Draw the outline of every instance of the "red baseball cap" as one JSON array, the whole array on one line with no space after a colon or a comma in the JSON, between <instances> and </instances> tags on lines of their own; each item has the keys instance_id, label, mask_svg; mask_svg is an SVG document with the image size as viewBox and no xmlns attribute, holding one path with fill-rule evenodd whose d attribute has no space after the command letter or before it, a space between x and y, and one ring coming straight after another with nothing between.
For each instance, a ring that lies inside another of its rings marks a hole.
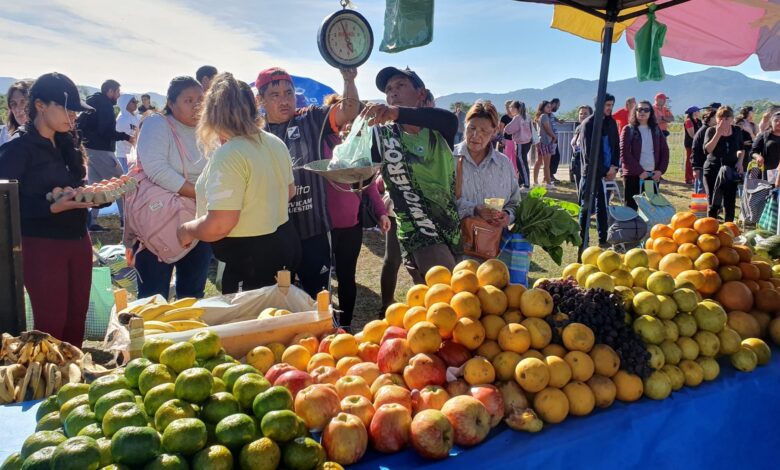
<instances>
[{"instance_id":1,"label":"red baseball cap","mask_svg":"<svg viewBox=\"0 0 780 470\"><path fill-rule=\"evenodd\" d=\"M255 85L258 91L264 86L274 81L283 80L289 81L290 83L294 83L291 77L284 69L277 67L273 67L264 70L259 73L257 78L255 82Z\"/></svg>"},{"instance_id":2,"label":"red baseball cap","mask_svg":"<svg viewBox=\"0 0 780 470\"><path fill-rule=\"evenodd\" d=\"M662 93L658 93L655 95L655 99L657 100L659 99L668 100L668 98L665 94L661 92Z\"/></svg>"}]
</instances>

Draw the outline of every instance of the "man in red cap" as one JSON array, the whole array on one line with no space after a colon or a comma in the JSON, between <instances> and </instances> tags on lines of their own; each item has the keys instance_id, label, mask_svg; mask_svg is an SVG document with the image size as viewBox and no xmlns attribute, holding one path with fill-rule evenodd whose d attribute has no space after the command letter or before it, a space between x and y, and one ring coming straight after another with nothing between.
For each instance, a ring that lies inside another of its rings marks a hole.
<instances>
[{"instance_id":1,"label":"man in red cap","mask_svg":"<svg viewBox=\"0 0 780 470\"><path fill-rule=\"evenodd\" d=\"M355 84L356 69L340 69L344 82L341 102L331 107L313 105L296 109L296 94L292 78L285 70L275 67L260 71L255 83L258 92L257 101L265 110L265 130L275 135L285 143L291 155L296 188L296 192L289 204L289 213L301 240L302 248L302 261L295 271L304 290L313 297L321 290L327 286L331 268L331 253L329 237L331 226L326 204L325 181L313 173L303 169L304 165L323 157L323 143L330 134L338 134L339 128L357 117L360 106L358 94Z\"/></svg>"},{"instance_id":2,"label":"man in red cap","mask_svg":"<svg viewBox=\"0 0 780 470\"><path fill-rule=\"evenodd\" d=\"M663 93L658 93L655 97L654 112L659 127L664 135L669 137L668 124L674 122L674 117L670 109L666 105L669 100L667 96Z\"/></svg>"}]
</instances>

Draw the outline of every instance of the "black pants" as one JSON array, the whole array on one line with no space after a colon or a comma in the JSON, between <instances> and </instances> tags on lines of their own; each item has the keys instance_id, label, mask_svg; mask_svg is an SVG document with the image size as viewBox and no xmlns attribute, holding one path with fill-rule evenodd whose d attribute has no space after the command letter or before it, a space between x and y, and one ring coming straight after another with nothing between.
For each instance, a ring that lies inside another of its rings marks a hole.
<instances>
[{"instance_id":1,"label":"black pants","mask_svg":"<svg viewBox=\"0 0 780 470\"><path fill-rule=\"evenodd\" d=\"M229 237L213 243L212 247L215 257L226 264L222 281L222 294L228 294L238 292L239 288L243 291L255 289L275 284L278 271L285 268L294 271L301 259L301 246L292 222L288 221L279 227L275 233L253 237Z\"/></svg>"},{"instance_id":2,"label":"black pants","mask_svg":"<svg viewBox=\"0 0 780 470\"><path fill-rule=\"evenodd\" d=\"M595 191L593 191L593 198L590 216L595 212L597 220L597 231L600 244L605 244L607 239L608 227L608 221L606 203L606 199L604 193L604 188L600 177L596 181ZM585 230L589 230L590 224L590 220L585 220L585 207L586 196L590 190L586 180L586 176L582 176L580 186L582 189L580 192L580 202L581 210L579 216L579 223ZM584 240L584 230L581 229L581 235Z\"/></svg>"},{"instance_id":3,"label":"black pants","mask_svg":"<svg viewBox=\"0 0 780 470\"><path fill-rule=\"evenodd\" d=\"M570 169L571 177L574 183L577 190L579 201L579 197L581 186L581 180L583 175L581 173L581 156L580 152L573 152L572 159L570 165Z\"/></svg>"},{"instance_id":4,"label":"black pants","mask_svg":"<svg viewBox=\"0 0 780 470\"><path fill-rule=\"evenodd\" d=\"M711 217L717 217L721 207L720 205L714 203L716 191L720 191L722 195L722 206L724 213L724 221L733 221L735 217L736 198L738 189L738 182L732 182L722 181L720 185L716 188L716 181L721 167L713 165L709 166L704 166L703 173L703 179L709 205L708 215Z\"/></svg>"},{"instance_id":5,"label":"black pants","mask_svg":"<svg viewBox=\"0 0 780 470\"><path fill-rule=\"evenodd\" d=\"M356 267L362 244L363 231L362 224L349 228L332 229L331 234L332 250L338 284L338 301L339 309L343 312L339 320L340 327L349 327L352 320L357 293L356 278Z\"/></svg>"},{"instance_id":6,"label":"black pants","mask_svg":"<svg viewBox=\"0 0 780 470\"><path fill-rule=\"evenodd\" d=\"M560 145L556 145L555 153L551 156L550 165L550 177L554 179L558 169L560 162L561 157L559 149Z\"/></svg>"},{"instance_id":7,"label":"black pants","mask_svg":"<svg viewBox=\"0 0 780 470\"><path fill-rule=\"evenodd\" d=\"M385 252L384 256L380 282L382 303L382 316L388 306L394 303L395 291L397 283L397 277L402 262L402 258L400 246L397 236L397 223L395 217L390 217L391 227L386 236Z\"/></svg>"},{"instance_id":8,"label":"black pants","mask_svg":"<svg viewBox=\"0 0 780 470\"><path fill-rule=\"evenodd\" d=\"M629 207L635 210L639 209L633 196L640 194L644 188L642 183L646 180L640 180L640 176L623 176L624 186L624 193L626 204ZM651 181L651 178L646 179Z\"/></svg>"},{"instance_id":9,"label":"black pants","mask_svg":"<svg viewBox=\"0 0 780 470\"><path fill-rule=\"evenodd\" d=\"M531 184L530 179L530 175L528 163L528 154L532 145L532 141L524 144L520 144L517 153L519 180L519 185L521 186L525 185L530 187Z\"/></svg>"},{"instance_id":10,"label":"black pants","mask_svg":"<svg viewBox=\"0 0 780 470\"><path fill-rule=\"evenodd\" d=\"M329 236L331 234L325 233L301 240L301 261L296 272L298 278L300 282L302 289L308 293L312 298L316 299L318 292L328 288L331 266L331 252Z\"/></svg>"}]
</instances>

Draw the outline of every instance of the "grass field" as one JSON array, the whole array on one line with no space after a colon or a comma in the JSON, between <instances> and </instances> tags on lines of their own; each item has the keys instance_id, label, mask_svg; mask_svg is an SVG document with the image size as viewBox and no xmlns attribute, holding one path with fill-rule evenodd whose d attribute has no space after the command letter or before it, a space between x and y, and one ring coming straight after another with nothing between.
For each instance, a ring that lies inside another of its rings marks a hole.
<instances>
[{"instance_id":1,"label":"grass field","mask_svg":"<svg viewBox=\"0 0 780 470\"><path fill-rule=\"evenodd\" d=\"M364 233L364 241L357 267L358 297L352 326L359 329L367 322L379 316L381 307L380 286L380 274L384 249L384 235L367 229ZM682 141L678 146L672 147L670 167L662 186L663 193L678 210L687 209L690 199L691 187L684 185ZM546 253L539 249L533 252L530 277L532 282L537 278L558 276L565 265L576 261L577 247L567 245L564 249L563 266L557 266ZM101 224L112 229L109 233L93 234L93 243L103 245L120 243L121 235L117 216L101 217ZM547 195L576 203L576 191L572 183L564 183ZM395 298L400 301L405 298L405 293L412 285L410 277L402 267L399 272ZM220 294L214 285L215 273L211 273L206 290L207 297ZM597 239L594 217L591 229L591 240ZM563 180L567 169L561 168L559 178ZM337 285L337 279L334 283L334 293Z\"/></svg>"}]
</instances>

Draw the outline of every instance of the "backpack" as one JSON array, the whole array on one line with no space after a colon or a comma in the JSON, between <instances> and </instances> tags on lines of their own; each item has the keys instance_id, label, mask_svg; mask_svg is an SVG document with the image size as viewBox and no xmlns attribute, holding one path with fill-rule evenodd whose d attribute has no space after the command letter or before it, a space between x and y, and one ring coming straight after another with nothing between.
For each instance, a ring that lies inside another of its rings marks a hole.
<instances>
[{"instance_id":1,"label":"backpack","mask_svg":"<svg viewBox=\"0 0 780 470\"><path fill-rule=\"evenodd\" d=\"M636 211L631 208L626 206L623 199L618 186L614 181L603 181L604 189L604 195L608 212L609 224L607 238L607 242L611 245L620 245L624 247L633 245L637 245L646 237L648 229L647 223L640 217ZM609 191L614 191L622 205L611 205L609 202Z\"/></svg>"},{"instance_id":2,"label":"backpack","mask_svg":"<svg viewBox=\"0 0 780 470\"><path fill-rule=\"evenodd\" d=\"M194 200L168 190L152 182L144 172L139 159L131 174L138 182L136 191L124 194L125 231L131 234L140 242L139 251L147 249L156 255L161 262L172 264L186 256L197 244L197 239L188 247L182 247L178 240L177 231L181 224L196 219L196 206ZM165 119L172 131L175 143L185 169L183 159L187 152L178 135L170 118L166 116ZM187 179L186 168L183 175Z\"/></svg>"}]
</instances>

